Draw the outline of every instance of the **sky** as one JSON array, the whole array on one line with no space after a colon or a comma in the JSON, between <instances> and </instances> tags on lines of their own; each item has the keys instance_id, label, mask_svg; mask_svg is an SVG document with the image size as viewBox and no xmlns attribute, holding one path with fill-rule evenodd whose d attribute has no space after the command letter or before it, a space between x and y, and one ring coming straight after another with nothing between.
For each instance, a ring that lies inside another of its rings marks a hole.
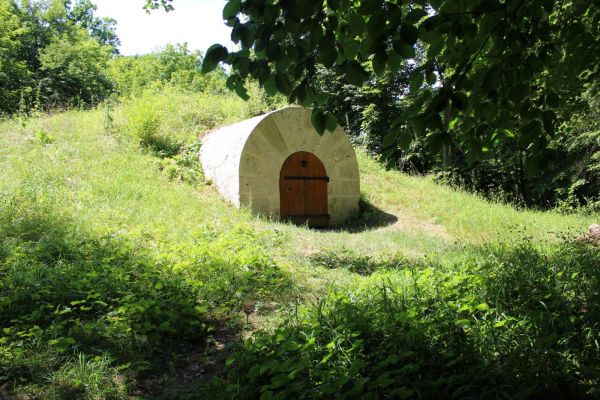
<instances>
[{"instance_id":1,"label":"sky","mask_svg":"<svg viewBox=\"0 0 600 400\"><path fill-rule=\"evenodd\" d=\"M222 16L222 10L225 0L173 0L175 10L167 13L162 10L154 10L149 14L142 8L146 0L91 0L98 8L96 15L102 17L113 17L117 22L117 34L121 42L120 53L124 55L144 54L164 47L168 44L182 43L187 42L189 50L200 50L204 52L211 44L220 43L232 50L233 44L230 40L230 28L223 23Z\"/></svg>"}]
</instances>

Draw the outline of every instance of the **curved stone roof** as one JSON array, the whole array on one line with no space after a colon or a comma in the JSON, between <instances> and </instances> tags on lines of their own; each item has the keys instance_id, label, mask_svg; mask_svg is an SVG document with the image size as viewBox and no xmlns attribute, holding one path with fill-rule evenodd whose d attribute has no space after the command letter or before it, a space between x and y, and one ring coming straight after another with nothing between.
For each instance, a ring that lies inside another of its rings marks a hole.
<instances>
[{"instance_id":1,"label":"curved stone roof","mask_svg":"<svg viewBox=\"0 0 600 400\"><path fill-rule=\"evenodd\" d=\"M255 212L279 218L279 176L282 165L286 158L298 151L307 151L316 155L323 163L330 179L328 187L328 201L332 224L340 223L358 209L358 201L360 194L358 168L355 153L347 136L339 126L334 132L329 132L319 135L313 127L310 120L311 111L301 107L289 107L212 131L203 138L200 157L206 177L212 180L223 197L236 206L248 205Z\"/></svg>"}]
</instances>

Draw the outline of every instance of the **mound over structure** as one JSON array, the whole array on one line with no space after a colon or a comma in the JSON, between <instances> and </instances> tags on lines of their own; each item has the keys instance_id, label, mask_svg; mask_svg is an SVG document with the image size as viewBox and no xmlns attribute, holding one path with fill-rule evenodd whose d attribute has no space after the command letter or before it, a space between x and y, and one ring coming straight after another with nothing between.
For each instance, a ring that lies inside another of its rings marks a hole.
<instances>
[{"instance_id":1,"label":"mound over structure","mask_svg":"<svg viewBox=\"0 0 600 400\"><path fill-rule=\"evenodd\" d=\"M359 172L355 152L347 136L339 126L335 131L319 135L310 122L311 111L301 107L289 107L212 131L203 137L200 158L206 177L212 180L223 197L237 207L248 206L253 212L297 223L307 223L311 226L332 226L340 224L357 211L360 194Z\"/></svg>"}]
</instances>

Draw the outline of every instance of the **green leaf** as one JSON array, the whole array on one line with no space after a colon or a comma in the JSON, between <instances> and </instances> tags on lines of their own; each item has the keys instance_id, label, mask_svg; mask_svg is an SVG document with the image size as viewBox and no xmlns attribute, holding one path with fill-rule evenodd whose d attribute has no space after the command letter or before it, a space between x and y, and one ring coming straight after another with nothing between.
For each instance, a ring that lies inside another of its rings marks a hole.
<instances>
[{"instance_id":1,"label":"green leaf","mask_svg":"<svg viewBox=\"0 0 600 400\"><path fill-rule=\"evenodd\" d=\"M263 86L268 95L272 96L276 95L278 91L277 88L275 81L275 76L273 75L269 75L269 77L264 81Z\"/></svg>"},{"instance_id":2,"label":"green leaf","mask_svg":"<svg viewBox=\"0 0 600 400\"><path fill-rule=\"evenodd\" d=\"M326 363L334 354L334 352L330 352L328 353L324 356L320 362L322 364Z\"/></svg>"},{"instance_id":3,"label":"green leaf","mask_svg":"<svg viewBox=\"0 0 600 400\"><path fill-rule=\"evenodd\" d=\"M361 65L356 61L352 60L347 62L343 64L344 76L349 83L357 86L361 86L366 79L368 79L369 75Z\"/></svg>"},{"instance_id":4,"label":"green leaf","mask_svg":"<svg viewBox=\"0 0 600 400\"><path fill-rule=\"evenodd\" d=\"M417 41L419 36L419 32L417 28L412 25L405 23L404 22L401 26L400 31L400 36L403 42L407 44L408 45L413 46Z\"/></svg>"},{"instance_id":5,"label":"green leaf","mask_svg":"<svg viewBox=\"0 0 600 400\"><path fill-rule=\"evenodd\" d=\"M404 58L411 58L415 57L415 52L414 47L405 43L401 40L395 40L392 44L395 52L399 55Z\"/></svg>"},{"instance_id":6,"label":"green leaf","mask_svg":"<svg viewBox=\"0 0 600 400\"><path fill-rule=\"evenodd\" d=\"M286 95L289 95L292 89L292 85L288 77L282 73L278 72L277 72L275 76L275 82L276 86L279 91L280 92Z\"/></svg>"},{"instance_id":7,"label":"green leaf","mask_svg":"<svg viewBox=\"0 0 600 400\"><path fill-rule=\"evenodd\" d=\"M325 116L325 128L327 131L334 132L337 126L337 120L335 116L331 113L326 111Z\"/></svg>"},{"instance_id":8,"label":"green leaf","mask_svg":"<svg viewBox=\"0 0 600 400\"><path fill-rule=\"evenodd\" d=\"M371 37L375 37L385 27L386 21L385 16L380 12L378 12L368 18L367 27L367 32Z\"/></svg>"},{"instance_id":9,"label":"green leaf","mask_svg":"<svg viewBox=\"0 0 600 400\"><path fill-rule=\"evenodd\" d=\"M432 59L438 56L443 48L445 44L443 37L441 37L436 40L433 41L429 46L427 52L427 57L428 59Z\"/></svg>"},{"instance_id":10,"label":"green leaf","mask_svg":"<svg viewBox=\"0 0 600 400\"><path fill-rule=\"evenodd\" d=\"M334 64L338 56L337 51L334 44L334 40L332 36L327 35L323 36L319 42L319 52L317 60L326 67L329 68Z\"/></svg>"},{"instance_id":11,"label":"green leaf","mask_svg":"<svg viewBox=\"0 0 600 400\"><path fill-rule=\"evenodd\" d=\"M433 72L431 72L427 74L426 78L426 82L430 85L434 85L436 82L437 81L437 77L435 73Z\"/></svg>"},{"instance_id":12,"label":"green leaf","mask_svg":"<svg viewBox=\"0 0 600 400\"><path fill-rule=\"evenodd\" d=\"M412 134L410 130L406 129L402 129L399 134L398 136L397 143L399 147L405 150L407 150L409 147L412 141Z\"/></svg>"},{"instance_id":13,"label":"green leaf","mask_svg":"<svg viewBox=\"0 0 600 400\"><path fill-rule=\"evenodd\" d=\"M375 54L373 58L372 63L373 71L378 75L382 75L385 71L387 59L387 56L385 52L380 52Z\"/></svg>"},{"instance_id":14,"label":"green leaf","mask_svg":"<svg viewBox=\"0 0 600 400\"><path fill-rule=\"evenodd\" d=\"M403 58L394 51L390 51L388 54L388 66L391 71L397 71L400 67L402 63L403 59Z\"/></svg>"},{"instance_id":15,"label":"green leaf","mask_svg":"<svg viewBox=\"0 0 600 400\"><path fill-rule=\"evenodd\" d=\"M351 40L346 40L343 45L343 49L342 53L343 57L347 60L353 60L356 56L358 52L360 46L360 42L354 39L349 39Z\"/></svg>"},{"instance_id":16,"label":"green leaf","mask_svg":"<svg viewBox=\"0 0 600 400\"><path fill-rule=\"evenodd\" d=\"M226 4L223 9L223 18L224 20L228 20L235 17L239 11L240 9L241 4L241 0L229 0Z\"/></svg>"},{"instance_id":17,"label":"green leaf","mask_svg":"<svg viewBox=\"0 0 600 400\"><path fill-rule=\"evenodd\" d=\"M420 135L424 134L425 130L425 121L423 117L422 116L418 116L413 118L412 118L408 121L410 127L416 135Z\"/></svg>"},{"instance_id":18,"label":"green leaf","mask_svg":"<svg viewBox=\"0 0 600 400\"><path fill-rule=\"evenodd\" d=\"M457 116L456 118L452 119L449 124L448 129L450 130L454 129L454 128L456 125L460 120Z\"/></svg>"},{"instance_id":19,"label":"green leaf","mask_svg":"<svg viewBox=\"0 0 600 400\"><path fill-rule=\"evenodd\" d=\"M418 22L421 18L428 15L426 11L421 8L415 8L409 12L405 19L408 23L414 23Z\"/></svg>"},{"instance_id":20,"label":"green leaf","mask_svg":"<svg viewBox=\"0 0 600 400\"><path fill-rule=\"evenodd\" d=\"M244 48L248 48L252 45L254 38L254 31L251 26L245 24L239 26L239 35L242 45Z\"/></svg>"},{"instance_id":21,"label":"green leaf","mask_svg":"<svg viewBox=\"0 0 600 400\"><path fill-rule=\"evenodd\" d=\"M489 306L487 303L481 303L477 305L476 304L475 309L481 311L485 311L489 310L490 307Z\"/></svg>"},{"instance_id":22,"label":"green leaf","mask_svg":"<svg viewBox=\"0 0 600 400\"><path fill-rule=\"evenodd\" d=\"M321 92L316 96L316 100L319 105L326 105L329 99L329 94L325 92Z\"/></svg>"},{"instance_id":23,"label":"green leaf","mask_svg":"<svg viewBox=\"0 0 600 400\"><path fill-rule=\"evenodd\" d=\"M516 136L514 132L512 130L508 129L502 129L502 132L506 137L511 138L515 138Z\"/></svg>"},{"instance_id":24,"label":"green leaf","mask_svg":"<svg viewBox=\"0 0 600 400\"><path fill-rule=\"evenodd\" d=\"M409 88L411 93L414 93L418 91L421 87L423 83L424 77L422 72L420 69L416 69L410 74L409 81Z\"/></svg>"},{"instance_id":25,"label":"green leaf","mask_svg":"<svg viewBox=\"0 0 600 400\"><path fill-rule=\"evenodd\" d=\"M395 144L397 136L396 132L392 130L390 130L384 135L383 140L383 145L385 148L390 147Z\"/></svg>"},{"instance_id":26,"label":"green leaf","mask_svg":"<svg viewBox=\"0 0 600 400\"><path fill-rule=\"evenodd\" d=\"M499 321L494 324L494 328L497 328L502 327L506 324L507 320L503 320Z\"/></svg>"},{"instance_id":27,"label":"green leaf","mask_svg":"<svg viewBox=\"0 0 600 400\"><path fill-rule=\"evenodd\" d=\"M225 60L228 54L227 49L223 46L219 44L212 44L207 51L202 64L202 73L207 73L213 71L218 65L218 63Z\"/></svg>"},{"instance_id":28,"label":"green leaf","mask_svg":"<svg viewBox=\"0 0 600 400\"><path fill-rule=\"evenodd\" d=\"M236 74L231 74L226 81L226 87L230 90L234 90L239 78Z\"/></svg>"},{"instance_id":29,"label":"green leaf","mask_svg":"<svg viewBox=\"0 0 600 400\"><path fill-rule=\"evenodd\" d=\"M313 126L317 131L319 135L323 135L326 125L326 118L324 114L321 110L317 109L313 109L312 111L311 118L311 122Z\"/></svg>"},{"instance_id":30,"label":"green leaf","mask_svg":"<svg viewBox=\"0 0 600 400\"><path fill-rule=\"evenodd\" d=\"M246 101L251 97L247 94L247 90L244 86L242 82L240 82L236 85L235 90L236 94L245 101Z\"/></svg>"},{"instance_id":31,"label":"green leaf","mask_svg":"<svg viewBox=\"0 0 600 400\"><path fill-rule=\"evenodd\" d=\"M265 390L261 395L259 400L270 400L272 399L274 395L273 391L269 390Z\"/></svg>"}]
</instances>

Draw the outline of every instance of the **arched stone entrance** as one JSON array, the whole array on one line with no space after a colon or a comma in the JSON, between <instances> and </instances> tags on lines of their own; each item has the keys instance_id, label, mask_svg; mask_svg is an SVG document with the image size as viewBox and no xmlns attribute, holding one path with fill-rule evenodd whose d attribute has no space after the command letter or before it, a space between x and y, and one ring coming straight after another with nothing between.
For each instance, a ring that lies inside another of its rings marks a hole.
<instances>
[{"instance_id":1,"label":"arched stone entrance","mask_svg":"<svg viewBox=\"0 0 600 400\"><path fill-rule=\"evenodd\" d=\"M315 154L305 151L298 151L289 156L283 163L280 173L279 187L280 193L280 216L282 220L289 220L298 224L308 223L311 227L326 227L329 223L327 186L329 181L324 165Z\"/></svg>"},{"instance_id":2,"label":"arched stone entrance","mask_svg":"<svg viewBox=\"0 0 600 400\"><path fill-rule=\"evenodd\" d=\"M200 158L206 178L212 180L220 194L237 207L248 206L255 213L277 219L298 214L303 217L293 219L308 222L314 226L335 226L341 224L357 211L360 194L360 183L357 159L349 138L339 126L333 132L317 133L311 122L311 110L298 107L289 107L211 131L203 137ZM291 210L289 204L281 205L281 173L284 163L296 153L304 154L307 165L315 165L313 157L317 159L323 170L313 171L306 175L301 171L284 172L284 176L303 176L307 178L329 178L329 182L322 179L297 179L295 191L299 191L301 186L304 194L297 198L305 202L304 207L297 203ZM324 217L305 217L309 215L329 215L328 219ZM325 201L326 206L318 202ZM322 193L324 187L327 193Z\"/></svg>"}]
</instances>

